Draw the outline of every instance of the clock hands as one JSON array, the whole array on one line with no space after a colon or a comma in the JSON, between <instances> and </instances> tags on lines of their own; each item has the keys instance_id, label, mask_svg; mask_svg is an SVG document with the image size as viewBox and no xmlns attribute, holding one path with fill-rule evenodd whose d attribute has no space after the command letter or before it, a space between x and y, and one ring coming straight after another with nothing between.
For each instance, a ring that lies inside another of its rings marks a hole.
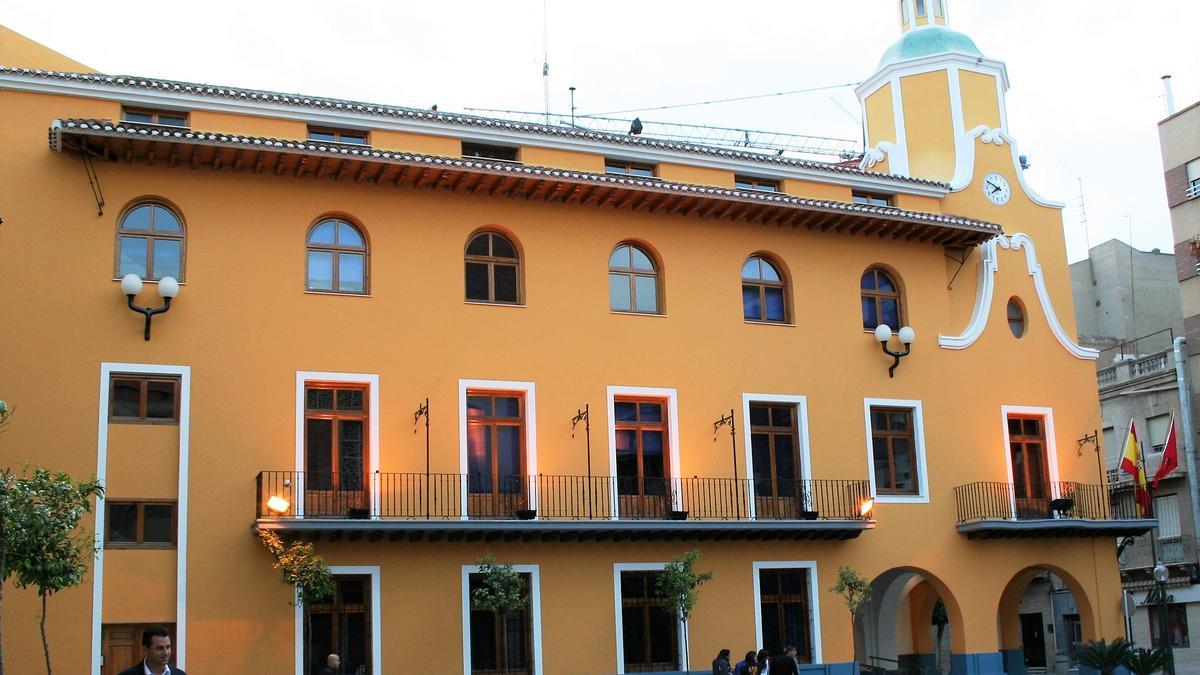
<instances>
[{"instance_id":1,"label":"clock hands","mask_svg":"<svg viewBox=\"0 0 1200 675\"><path fill-rule=\"evenodd\" d=\"M993 183L989 181L985 181L985 185L988 187L990 192L993 193L999 192L1001 188Z\"/></svg>"}]
</instances>

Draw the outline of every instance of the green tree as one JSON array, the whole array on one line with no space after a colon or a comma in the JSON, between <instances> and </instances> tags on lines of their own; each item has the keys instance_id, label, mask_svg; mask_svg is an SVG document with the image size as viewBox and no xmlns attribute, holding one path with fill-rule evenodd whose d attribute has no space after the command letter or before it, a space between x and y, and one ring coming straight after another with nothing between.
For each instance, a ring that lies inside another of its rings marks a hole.
<instances>
[{"instance_id":1,"label":"green tree","mask_svg":"<svg viewBox=\"0 0 1200 675\"><path fill-rule=\"evenodd\" d=\"M1129 652L1125 664L1134 675L1150 675L1165 671L1170 664L1170 657L1164 649L1149 649L1139 648Z\"/></svg>"},{"instance_id":2,"label":"green tree","mask_svg":"<svg viewBox=\"0 0 1200 675\"><path fill-rule=\"evenodd\" d=\"M43 468L35 468L31 475L27 469L20 477L7 469L0 472L0 585L12 575L18 588L36 587L42 607L40 629L47 674L53 673L46 631L47 602L50 595L79 584L88 570L89 560L95 556L94 538L79 528L82 517L91 512L92 498L103 495L103 488L94 477L88 481L76 482L67 473L53 473ZM8 413L0 413L0 418L7 420ZM4 672L0 653L0 675Z\"/></svg>"},{"instance_id":3,"label":"green tree","mask_svg":"<svg viewBox=\"0 0 1200 675\"><path fill-rule=\"evenodd\" d=\"M686 670L690 665L689 647L688 620L698 599L698 588L713 578L713 572L696 573L695 564L701 554L694 549L673 559L657 577L655 593L665 600L664 609L683 624L684 650L681 668Z\"/></svg>"},{"instance_id":4,"label":"green tree","mask_svg":"<svg viewBox=\"0 0 1200 675\"><path fill-rule=\"evenodd\" d=\"M316 555L313 544L297 540L285 543L276 533L270 530L259 530L258 535L261 542L274 558L273 568L281 572L283 583L294 587L296 601L301 607L305 618L306 630L306 652L311 660L311 642L312 638L310 606L333 595L335 587L331 571L322 557Z\"/></svg>"},{"instance_id":5,"label":"green tree","mask_svg":"<svg viewBox=\"0 0 1200 675\"><path fill-rule=\"evenodd\" d=\"M503 672L507 672L509 659L506 621L508 614L526 606L528 602L524 580L511 564L496 563L493 555L489 552L479 558L475 563L479 568L480 584L471 591L471 601L476 608L495 613L501 629L501 667Z\"/></svg>"},{"instance_id":6,"label":"green tree","mask_svg":"<svg viewBox=\"0 0 1200 675\"><path fill-rule=\"evenodd\" d=\"M1095 668L1103 675L1112 675L1118 667L1125 665L1130 655L1132 645L1123 638L1116 638L1111 644L1103 640L1090 642L1076 651L1076 660L1081 664Z\"/></svg>"},{"instance_id":7,"label":"green tree","mask_svg":"<svg viewBox=\"0 0 1200 675\"><path fill-rule=\"evenodd\" d=\"M837 583L828 591L841 595L851 615L852 623L852 631L858 626L862 613L870 599L870 583L854 568L843 566L838 569ZM857 661L858 655L856 642L855 646L856 652L855 656Z\"/></svg>"}]
</instances>

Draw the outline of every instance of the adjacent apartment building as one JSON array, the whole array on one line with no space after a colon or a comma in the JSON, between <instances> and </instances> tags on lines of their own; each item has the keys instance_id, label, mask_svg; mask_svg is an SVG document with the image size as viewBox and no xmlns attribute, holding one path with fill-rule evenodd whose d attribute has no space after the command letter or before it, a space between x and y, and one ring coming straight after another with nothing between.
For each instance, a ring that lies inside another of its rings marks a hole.
<instances>
[{"instance_id":1,"label":"adjacent apartment building","mask_svg":"<svg viewBox=\"0 0 1200 675\"><path fill-rule=\"evenodd\" d=\"M30 461L105 481L92 520L99 554L85 584L51 598L50 631L61 672L112 674L137 661L140 626L166 623L174 633L177 663L192 672L310 673L332 651L348 673L397 673L427 662L452 673L633 673L705 668L718 650L796 647L813 672L856 674L856 661L884 668L935 664L933 613L942 601L954 673L1025 673L1028 644L1047 629L1018 612L1029 584L1053 571L1078 606L1071 628L1083 640L1123 635L1115 538L1147 532L1154 522L1110 509L1095 456L1077 454L1077 440L1100 427L1093 349L1078 344L1059 204L1026 185L1005 111L1006 67L947 24L944 1L901 0L899 38L858 88L869 139L860 167L684 143L361 102L97 72L8 31L0 32L0 163L7 187L0 229L0 267L20 288L4 295L0 386L20 411L0 440L0 465ZM338 581L332 597L298 608L254 533L261 529L314 542ZM668 561L694 548L712 578L685 627L663 609L655 581ZM4 653L13 672L36 672L41 660L34 593L5 589ZM502 617L471 602L485 553L520 573L529 603ZM856 625L833 587L842 566L870 579L874 598Z\"/></svg>"}]
</instances>

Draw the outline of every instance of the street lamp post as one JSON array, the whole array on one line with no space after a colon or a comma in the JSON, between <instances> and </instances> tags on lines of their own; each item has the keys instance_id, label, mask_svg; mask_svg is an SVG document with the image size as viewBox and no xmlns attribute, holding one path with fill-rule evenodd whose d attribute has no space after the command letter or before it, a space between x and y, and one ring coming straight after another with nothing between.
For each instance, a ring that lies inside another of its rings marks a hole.
<instances>
[{"instance_id":1,"label":"street lamp post","mask_svg":"<svg viewBox=\"0 0 1200 675\"><path fill-rule=\"evenodd\" d=\"M1172 639L1170 632L1170 624L1168 616L1168 599L1166 586L1169 575L1168 568L1160 562L1153 568L1153 576L1158 588L1159 611L1160 615L1159 626L1160 638L1168 657L1168 666L1166 671L1168 675L1175 675Z\"/></svg>"}]
</instances>

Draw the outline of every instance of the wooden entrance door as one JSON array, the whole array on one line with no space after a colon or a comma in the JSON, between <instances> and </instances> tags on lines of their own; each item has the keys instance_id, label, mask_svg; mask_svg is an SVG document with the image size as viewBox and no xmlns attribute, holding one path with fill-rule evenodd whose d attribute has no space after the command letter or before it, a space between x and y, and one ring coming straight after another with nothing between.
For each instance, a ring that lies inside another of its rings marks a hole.
<instances>
[{"instance_id":1,"label":"wooden entrance door","mask_svg":"<svg viewBox=\"0 0 1200 675\"><path fill-rule=\"evenodd\" d=\"M1025 667L1039 667L1044 668L1046 664L1046 655L1044 631L1042 623L1042 613L1023 613L1019 615Z\"/></svg>"},{"instance_id":2,"label":"wooden entrance door","mask_svg":"<svg viewBox=\"0 0 1200 675\"><path fill-rule=\"evenodd\" d=\"M1010 415L1007 421L1008 425L1012 479L1017 519L1037 519L1050 517L1049 504L1051 498L1048 471L1044 419L1040 417Z\"/></svg>"},{"instance_id":3,"label":"wooden entrance door","mask_svg":"<svg viewBox=\"0 0 1200 675\"><path fill-rule=\"evenodd\" d=\"M101 628L102 636L102 654L101 675L114 675L142 661L143 655L141 640L143 631L152 625L163 627L168 631L172 646L175 647L175 626L172 622L160 624L103 624ZM173 650L170 665L175 666Z\"/></svg>"}]
</instances>

